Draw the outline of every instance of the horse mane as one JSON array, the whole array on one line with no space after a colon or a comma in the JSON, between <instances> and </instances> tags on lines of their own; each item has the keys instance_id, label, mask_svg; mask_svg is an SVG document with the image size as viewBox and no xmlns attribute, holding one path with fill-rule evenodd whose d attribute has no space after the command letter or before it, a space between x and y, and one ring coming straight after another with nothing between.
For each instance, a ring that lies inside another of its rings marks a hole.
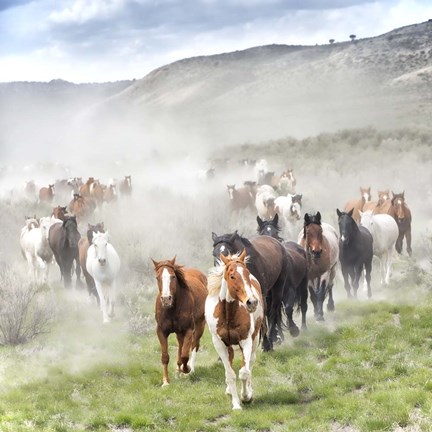
<instances>
[{"instance_id":1,"label":"horse mane","mask_svg":"<svg viewBox=\"0 0 432 432\"><path fill-rule=\"evenodd\" d=\"M171 261L167 260L165 261L160 261L156 267L156 271L157 271L162 267L167 267L171 268L174 272L176 276L178 283L180 287L185 289L189 289L185 277L184 266L175 264L172 264Z\"/></svg>"},{"instance_id":2,"label":"horse mane","mask_svg":"<svg viewBox=\"0 0 432 432\"><path fill-rule=\"evenodd\" d=\"M241 240L245 247L252 247L252 244L247 238L240 236L236 230L234 233L228 234L224 234L220 236L217 236L217 238L213 245L214 246L215 246L220 243L227 243L232 244L237 238Z\"/></svg>"}]
</instances>

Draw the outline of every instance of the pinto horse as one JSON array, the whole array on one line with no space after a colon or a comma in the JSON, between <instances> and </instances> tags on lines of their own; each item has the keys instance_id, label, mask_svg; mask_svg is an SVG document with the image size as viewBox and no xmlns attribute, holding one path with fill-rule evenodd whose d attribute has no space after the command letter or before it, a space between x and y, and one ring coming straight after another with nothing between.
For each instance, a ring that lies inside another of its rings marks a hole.
<instances>
[{"instance_id":1,"label":"pinto horse","mask_svg":"<svg viewBox=\"0 0 432 432\"><path fill-rule=\"evenodd\" d=\"M330 225L321 221L321 215L318 211L315 216L307 213L304 215L304 229L299 233L298 242L305 250L308 266L308 286L311 298L314 308L315 319L318 321L324 321L323 304L328 294L327 311L334 311L333 288L339 252L338 237L336 230Z\"/></svg>"},{"instance_id":2,"label":"pinto horse","mask_svg":"<svg viewBox=\"0 0 432 432\"><path fill-rule=\"evenodd\" d=\"M341 264L342 273L345 287L348 297L352 297L351 290L352 285L354 298L356 298L359 285L359 280L364 267L367 286L367 294L369 299L372 295L370 284L373 254L373 236L365 226L358 226L353 217L353 209L346 213L337 209L338 220L340 235L339 247L340 251L339 257Z\"/></svg>"},{"instance_id":3,"label":"pinto horse","mask_svg":"<svg viewBox=\"0 0 432 432\"><path fill-rule=\"evenodd\" d=\"M161 360L163 368L163 386L169 385L168 365L169 361L168 346L168 338L171 333L175 333L178 341L177 371L184 373L194 372L196 354L199 349L201 337L205 327L205 318L204 311L207 292L207 278L201 271L191 268L185 268L175 263L175 258L158 262L152 259L158 286L158 293L155 304L155 316L157 324L157 334L161 348Z\"/></svg>"},{"instance_id":4,"label":"pinto horse","mask_svg":"<svg viewBox=\"0 0 432 432\"><path fill-rule=\"evenodd\" d=\"M392 193L391 207L388 213L394 218L398 226L399 231L399 235L396 241L395 247L397 252L400 254L402 253L403 242L404 236L406 240L406 249L409 256L411 257L412 253L411 242L411 227L412 217L411 212L405 202L404 192L398 194Z\"/></svg>"},{"instance_id":5,"label":"pinto horse","mask_svg":"<svg viewBox=\"0 0 432 432\"><path fill-rule=\"evenodd\" d=\"M296 243L292 242L283 242L283 240L279 235L280 229L278 225L278 217L277 213L272 221L262 221L257 215L258 231L259 235L265 235L270 236L281 242L286 250L288 258L288 276L283 299L283 306L288 319L288 328L293 327L293 312L296 305L301 310L302 316L302 328L306 329L306 320L308 289L308 272L306 256L302 247ZM279 328L281 337L283 336L282 328Z\"/></svg>"},{"instance_id":6,"label":"pinto horse","mask_svg":"<svg viewBox=\"0 0 432 432\"><path fill-rule=\"evenodd\" d=\"M288 276L288 259L286 251L283 245L272 237L264 236L257 236L249 240L241 236L236 231L231 234L226 234L219 236L213 232L212 234L213 244L213 254L216 266L220 259L220 254L227 255L233 255L242 252L245 248L247 254L250 258L247 262L247 266L252 275L256 277L260 284L264 301L264 308L269 328L263 339L263 350L268 351L273 350L273 344L277 339L278 320L280 316L280 310L282 305L285 287ZM291 336L296 336L300 333L298 328L293 321L289 328Z\"/></svg>"},{"instance_id":7,"label":"pinto horse","mask_svg":"<svg viewBox=\"0 0 432 432\"><path fill-rule=\"evenodd\" d=\"M234 353L233 346L238 345L241 351L242 359L242 366L239 372L239 376L241 383L241 401L250 402L253 396L252 379L252 371L256 356L256 352L262 335L265 331L264 308L262 294L258 280L250 273L245 263L246 255L246 249L240 255L228 256L220 255L221 264L210 271L208 278L208 294L205 304L205 315L208 326L211 333L214 346L224 365L226 382L226 393L232 395L232 409L241 409L240 401L236 386L236 376L233 366Z\"/></svg>"},{"instance_id":8,"label":"pinto horse","mask_svg":"<svg viewBox=\"0 0 432 432\"><path fill-rule=\"evenodd\" d=\"M350 200L345 206L345 212L347 212L353 209L353 217L357 224L360 222L360 216L359 212L364 210L364 205L371 200L371 189L370 187L366 188L360 187L360 193L361 197L358 201L358 199Z\"/></svg>"},{"instance_id":9,"label":"pinto horse","mask_svg":"<svg viewBox=\"0 0 432 432\"><path fill-rule=\"evenodd\" d=\"M78 243L79 253L79 260L84 277L85 278L89 296L94 295L97 301L97 303L100 307L100 300L97 291L94 279L87 270L87 266L86 265L88 249L92 243L93 238L93 234L98 232L103 233L105 232L104 227L104 223L102 222L95 225L88 224L88 227L86 237L81 238Z\"/></svg>"},{"instance_id":10,"label":"pinto horse","mask_svg":"<svg viewBox=\"0 0 432 432\"><path fill-rule=\"evenodd\" d=\"M72 216L67 218L62 222L55 223L49 228L48 237L48 241L61 272L65 287L69 288L71 284L71 279L72 267L74 260L76 263L76 269L77 285L80 285L80 271L78 247L78 243L81 236L78 231L76 218Z\"/></svg>"}]
</instances>

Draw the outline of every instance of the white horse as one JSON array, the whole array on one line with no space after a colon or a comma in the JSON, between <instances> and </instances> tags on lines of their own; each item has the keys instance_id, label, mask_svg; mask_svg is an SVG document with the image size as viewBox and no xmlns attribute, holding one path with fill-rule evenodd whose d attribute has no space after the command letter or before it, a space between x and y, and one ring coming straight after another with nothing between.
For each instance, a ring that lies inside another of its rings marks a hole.
<instances>
[{"instance_id":1,"label":"white horse","mask_svg":"<svg viewBox=\"0 0 432 432\"><path fill-rule=\"evenodd\" d=\"M109 241L109 237L108 232L103 233L98 232L93 233L92 242L87 253L86 267L88 272L94 279L100 301L100 305L103 317L103 322L107 324L114 315L114 305L116 297L116 279L120 269L120 259L115 249Z\"/></svg>"},{"instance_id":2,"label":"white horse","mask_svg":"<svg viewBox=\"0 0 432 432\"><path fill-rule=\"evenodd\" d=\"M289 194L286 196L280 196L276 198L274 202L275 206L275 211L281 217L282 227L284 231L284 237L288 240L295 240L298 231L297 228L298 222L302 216L302 211L301 213L302 206L301 201L302 195L294 194Z\"/></svg>"},{"instance_id":3,"label":"white horse","mask_svg":"<svg viewBox=\"0 0 432 432\"><path fill-rule=\"evenodd\" d=\"M371 210L364 212L359 212L361 218L360 225L368 229L373 238L373 253L380 259L381 279L381 284L389 285L393 257L393 253L395 248L395 244L399 234L399 230L396 222L393 217L387 214L373 214Z\"/></svg>"},{"instance_id":4,"label":"white horse","mask_svg":"<svg viewBox=\"0 0 432 432\"><path fill-rule=\"evenodd\" d=\"M26 226L22 228L20 241L21 249L23 255L27 261L30 273L33 276L36 283L47 283L49 271L49 267L53 259L53 253L48 242L48 232L52 222L50 217L44 217L38 221L34 218L30 218L26 219Z\"/></svg>"},{"instance_id":5,"label":"white horse","mask_svg":"<svg viewBox=\"0 0 432 432\"><path fill-rule=\"evenodd\" d=\"M267 185L262 185L257 188L257 192L255 198L255 206L257 210L259 217L263 220L270 220L274 218L275 212L274 204L277 197L275 190L271 186Z\"/></svg>"}]
</instances>

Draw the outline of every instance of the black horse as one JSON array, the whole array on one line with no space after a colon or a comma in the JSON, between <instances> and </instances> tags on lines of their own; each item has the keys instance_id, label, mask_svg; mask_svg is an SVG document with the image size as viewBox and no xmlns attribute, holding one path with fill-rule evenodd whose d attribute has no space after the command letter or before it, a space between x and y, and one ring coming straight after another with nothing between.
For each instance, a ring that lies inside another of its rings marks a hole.
<instances>
[{"instance_id":1,"label":"black horse","mask_svg":"<svg viewBox=\"0 0 432 432\"><path fill-rule=\"evenodd\" d=\"M358 226L353 218L353 209L347 213L342 212L337 208L338 221L340 234L339 247L339 256L344 280L344 284L348 297L352 297L351 290L352 285L354 297L357 297L357 292L359 285L359 281L363 268L365 269L365 274L368 290L368 298L372 296L370 283L373 253L373 238L369 231L364 226Z\"/></svg>"},{"instance_id":2,"label":"black horse","mask_svg":"<svg viewBox=\"0 0 432 432\"><path fill-rule=\"evenodd\" d=\"M212 234L213 242L213 254L216 266L219 262L220 254L226 255L240 253L245 249L249 259L247 266L252 275L256 277L260 284L265 305L265 312L268 323L268 334L264 335L263 342L263 347L264 351L269 351L273 349L273 344L277 339L278 320L280 316L285 287L288 276L288 258L286 250L280 242L268 236L259 236L255 237L250 240L241 236L236 232L219 236L213 232ZM290 333L294 336L298 335L299 331L297 326L293 323L295 325L289 328Z\"/></svg>"},{"instance_id":3,"label":"black horse","mask_svg":"<svg viewBox=\"0 0 432 432\"><path fill-rule=\"evenodd\" d=\"M49 244L54 254L56 261L60 268L62 278L63 278L65 287L69 288L71 284L73 260L76 260L76 269L77 285L81 285L80 278L80 271L78 247L78 243L81 237L78 231L76 217L72 216L73 217L67 217L63 223L56 223L50 227L48 238Z\"/></svg>"},{"instance_id":4,"label":"black horse","mask_svg":"<svg viewBox=\"0 0 432 432\"><path fill-rule=\"evenodd\" d=\"M288 275L283 298L283 307L288 319L288 329L294 325L293 318L293 312L295 307L301 310L302 318L302 329L306 329L306 319L308 292L308 271L306 254L303 248L298 244L292 241L286 242L279 236L280 228L278 225L278 213L271 221L263 221L258 215L257 218L259 235L264 235L272 237L281 242L285 248L288 258ZM282 332L279 333L282 337Z\"/></svg>"}]
</instances>

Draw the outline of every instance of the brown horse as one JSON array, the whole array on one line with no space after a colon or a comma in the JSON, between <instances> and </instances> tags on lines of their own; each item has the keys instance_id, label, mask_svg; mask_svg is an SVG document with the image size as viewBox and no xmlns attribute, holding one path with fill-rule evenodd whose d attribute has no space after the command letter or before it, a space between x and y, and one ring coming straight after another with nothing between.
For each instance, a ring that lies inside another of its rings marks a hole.
<instances>
[{"instance_id":1,"label":"brown horse","mask_svg":"<svg viewBox=\"0 0 432 432\"><path fill-rule=\"evenodd\" d=\"M402 251L403 242L404 236L406 239L406 249L409 256L413 255L412 254L411 241L411 227L412 217L411 212L405 202L404 192L398 194L392 193L391 207L389 209L388 214L392 216L395 220L398 226L399 231L399 235L395 245L396 250L400 255Z\"/></svg>"},{"instance_id":2,"label":"brown horse","mask_svg":"<svg viewBox=\"0 0 432 432\"><path fill-rule=\"evenodd\" d=\"M78 243L79 253L79 260L84 277L86 281L89 296L94 295L97 301L98 305L100 305L100 300L97 292L95 283L93 277L88 273L86 265L87 256L87 252L92 242L93 233L99 232L104 233L104 223L102 222L95 225L88 224L88 228L86 237L81 238Z\"/></svg>"},{"instance_id":3,"label":"brown horse","mask_svg":"<svg viewBox=\"0 0 432 432\"><path fill-rule=\"evenodd\" d=\"M254 205L254 197L250 187L246 186L241 187L236 189L235 183L231 185L227 185L227 187L230 203L230 208L232 213L241 211L248 208L253 209Z\"/></svg>"},{"instance_id":4,"label":"brown horse","mask_svg":"<svg viewBox=\"0 0 432 432\"><path fill-rule=\"evenodd\" d=\"M334 311L334 302L332 292L339 254L338 234L332 226L326 223L322 223L320 212L315 215L305 214L304 219L304 229L299 235L298 242L305 250L308 263L308 285L311 298L314 308L315 317L317 321L324 321L323 304L328 293L329 299L327 305L327 310Z\"/></svg>"},{"instance_id":5,"label":"brown horse","mask_svg":"<svg viewBox=\"0 0 432 432\"><path fill-rule=\"evenodd\" d=\"M236 377L233 367L234 350L232 346L239 345L242 357L242 366L239 372L239 377L242 383L241 398L242 402L250 402L253 396L252 381L252 370L256 357L256 352L262 335L266 333L264 314L264 304L260 285L258 281L250 272L245 263L246 249L240 255L228 256L220 255L221 265L213 269L209 274L208 295L205 305L207 323L211 332L214 346L224 364L227 392L232 395L232 409L241 409L240 400L238 396L236 385Z\"/></svg>"},{"instance_id":6,"label":"brown horse","mask_svg":"<svg viewBox=\"0 0 432 432\"><path fill-rule=\"evenodd\" d=\"M54 185L55 184L49 184L49 186L47 187L42 187L39 192L39 200L40 202L44 202L51 203L53 200L55 192Z\"/></svg>"},{"instance_id":7,"label":"brown horse","mask_svg":"<svg viewBox=\"0 0 432 432\"><path fill-rule=\"evenodd\" d=\"M360 194L361 196L360 200L356 199L351 200L346 203L345 208L345 212L349 212L353 208L353 218L358 225L360 221L360 216L359 212L364 210L365 204L371 200L371 188L366 188L360 187Z\"/></svg>"},{"instance_id":8,"label":"brown horse","mask_svg":"<svg viewBox=\"0 0 432 432\"><path fill-rule=\"evenodd\" d=\"M76 216L78 220L84 219L92 214L95 209L95 204L90 198L86 198L78 194L74 194L73 198L70 202L68 208L71 213Z\"/></svg>"},{"instance_id":9,"label":"brown horse","mask_svg":"<svg viewBox=\"0 0 432 432\"><path fill-rule=\"evenodd\" d=\"M163 368L163 387L169 383L168 365L169 361L168 346L168 338L171 333L176 333L178 344L177 367L178 372L188 373L194 371L196 353L200 345L200 339L204 331L205 325L204 307L207 294L207 278L201 271L191 268L187 269L175 263L175 258L158 262L152 259L159 289L155 305L155 316L157 324L157 334L161 348L161 360Z\"/></svg>"},{"instance_id":10,"label":"brown horse","mask_svg":"<svg viewBox=\"0 0 432 432\"><path fill-rule=\"evenodd\" d=\"M98 207L102 206L104 194L102 185L100 184L99 180L94 180L94 181L90 186L90 196Z\"/></svg>"},{"instance_id":11,"label":"brown horse","mask_svg":"<svg viewBox=\"0 0 432 432\"><path fill-rule=\"evenodd\" d=\"M117 189L115 184L111 184L105 188L103 192L103 201L108 203L117 201Z\"/></svg>"},{"instance_id":12,"label":"brown horse","mask_svg":"<svg viewBox=\"0 0 432 432\"><path fill-rule=\"evenodd\" d=\"M124 180L120 181L119 186L119 190L121 195L124 196L130 196L132 192L131 176L129 175L124 177Z\"/></svg>"},{"instance_id":13,"label":"brown horse","mask_svg":"<svg viewBox=\"0 0 432 432\"><path fill-rule=\"evenodd\" d=\"M52 215L53 216L57 219L64 221L68 215L67 214L67 208L66 206L62 207L63 206L58 206L53 208Z\"/></svg>"},{"instance_id":14,"label":"brown horse","mask_svg":"<svg viewBox=\"0 0 432 432\"><path fill-rule=\"evenodd\" d=\"M81 185L79 188L79 195L80 195L85 198L90 197L90 190L91 186L94 182L95 181L94 177L89 177L85 184Z\"/></svg>"}]
</instances>

